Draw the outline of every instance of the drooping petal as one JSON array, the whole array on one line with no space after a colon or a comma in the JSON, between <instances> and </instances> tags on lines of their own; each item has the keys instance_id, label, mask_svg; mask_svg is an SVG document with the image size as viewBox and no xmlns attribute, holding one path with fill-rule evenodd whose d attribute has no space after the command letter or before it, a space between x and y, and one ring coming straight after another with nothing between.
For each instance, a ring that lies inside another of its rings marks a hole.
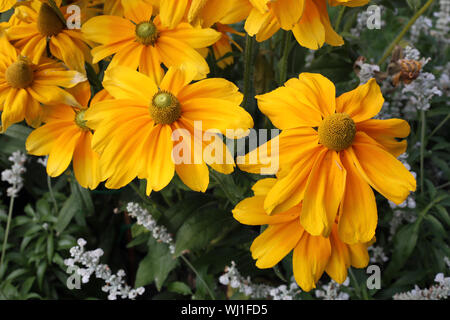
<instances>
[{"instance_id":1,"label":"drooping petal","mask_svg":"<svg viewBox=\"0 0 450 320\"><path fill-rule=\"evenodd\" d=\"M321 235L328 237L330 233L336 217L342 199L344 194L346 177L346 171L339 158L339 154L332 150L328 150L324 148L315 163L307 182L303 203L303 210L300 219L303 226L307 231L313 235Z\"/></svg>"},{"instance_id":2,"label":"drooping petal","mask_svg":"<svg viewBox=\"0 0 450 320\"><path fill-rule=\"evenodd\" d=\"M149 178L147 178L147 182L151 185L152 190L159 191L169 184L174 175L175 169L175 165L172 159L172 153L173 143L171 138L172 134L172 128L168 125L156 125L152 130L151 135L148 152L149 152L148 172Z\"/></svg>"},{"instance_id":3,"label":"drooping petal","mask_svg":"<svg viewBox=\"0 0 450 320\"><path fill-rule=\"evenodd\" d=\"M297 244L304 233L304 230L301 226L298 219L295 219L289 222L279 224L269 225L266 230L255 239L252 244L250 249L252 254L253 259L256 259L256 266L261 269L273 267L285 257Z\"/></svg>"},{"instance_id":4,"label":"drooping petal","mask_svg":"<svg viewBox=\"0 0 450 320\"><path fill-rule=\"evenodd\" d=\"M98 185L101 179L99 163L99 155L93 150L91 146L92 138L92 134L87 131L82 133L74 152L73 159L73 167L75 176L80 185L84 188L95 189Z\"/></svg>"},{"instance_id":5,"label":"drooping petal","mask_svg":"<svg viewBox=\"0 0 450 320\"><path fill-rule=\"evenodd\" d=\"M25 89L17 89L11 88L6 96L6 97L1 118L2 122L1 131L3 133L13 124L20 122L25 118L25 112L29 99L31 98Z\"/></svg>"},{"instance_id":6,"label":"drooping petal","mask_svg":"<svg viewBox=\"0 0 450 320\"><path fill-rule=\"evenodd\" d=\"M302 290L309 291L317 286L314 284L320 279L328 263L331 253L331 247L329 238L325 238L321 236L312 236L305 231L303 235L294 250L293 257L293 271L296 282L298 283Z\"/></svg>"},{"instance_id":7,"label":"drooping petal","mask_svg":"<svg viewBox=\"0 0 450 320\"><path fill-rule=\"evenodd\" d=\"M28 92L30 93L33 98L44 104L51 105L59 104L63 104L80 107L79 103L71 94L64 90L56 86L52 86L42 85L37 83L33 83L31 87L27 88Z\"/></svg>"},{"instance_id":8,"label":"drooping petal","mask_svg":"<svg viewBox=\"0 0 450 320\"><path fill-rule=\"evenodd\" d=\"M72 159L75 148L81 135L81 131L75 127L67 127L61 134L54 143L51 151L48 158L47 165L47 171L48 175L52 177L56 177L62 174L66 170L70 163Z\"/></svg>"},{"instance_id":9,"label":"drooping petal","mask_svg":"<svg viewBox=\"0 0 450 320\"><path fill-rule=\"evenodd\" d=\"M272 215L268 215L265 211L263 206L264 202L264 196L255 196L253 197L247 198L238 203L233 210L233 215L236 220L243 224L250 225L260 225L271 224L269 225L284 223L298 218L301 210L299 206L292 208L288 211Z\"/></svg>"},{"instance_id":10,"label":"drooping petal","mask_svg":"<svg viewBox=\"0 0 450 320\"><path fill-rule=\"evenodd\" d=\"M324 25L322 24L320 11L315 1L305 1L304 9L303 14L299 22L296 24L292 30L294 36L300 45L310 49L315 50L319 49L325 42L326 37L326 33Z\"/></svg>"},{"instance_id":11,"label":"drooping petal","mask_svg":"<svg viewBox=\"0 0 450 320\"><path fill-rule=\"evenodd\" d=\"M381 90L375 79L373 78L366 83L353 90L343 94L336 99L336 112L341 113L345 113L351 117L356 123L370 119L379 113L385 100L382 95Z\"/></svg>"},{"instance_id":12,"label":"drooping petal","mask_svg":"<svg viewBox=\"0 0 450 320\"><path fill-rule=\"evenodd\" d=\"M145 46L142 50L139 66L139 72L143 73L153 80L155 84L159 85L164 75L164 71L161 66L162 61L157 50L152 46Z\"/></svg>"},{"instance_id":13,"label":"drooping petal","mask_svg":"<svg viewBox=\"0 0 450 320\"><path fill-rule=\"evenodd\" d=\"M26 141L26 146L27 152L33 155L40 156L48 155L51 151L55 142L60 135L64 132L67 127L73 126L73 121L53 121L44 125L31 132Z\"/></svg>"},{"instance_id":14,"label":"drooping petal","mask_svg":"<svg viewBox=\"0 0 450 320\"><path fill-rule=\"evenodd\" d=\"M376 119L370 119L357 124L357 130L365 132L369 136L384 147L390 153L397 157L404 153L407 147L407 140L398 141L396 138L406 138L410 133L410 126L405 120L397 119L380 120Z\"/></svg>"},{"instance_id":15,"label":"drooping petal","mask_svg":"<svg viewBox=\"0 0 450 320\"><path fill-rule=\"evenodd\" d=\"M366 242L370 241L374 236L378 220L377 217L377 210L375 197L371 188L367 182L362 178L354 164L348 152L344 150L341 154L342 163L347 173L346 184L346 188L340 210L340 215L338 227L339 233L339 238L344 242L350 244Z\"/></svg>"},{"instance_id":16,"label":"drooping petal","mask_svg":"<svg viewBox=\"0 0 450 320\"><path fill-rule=\"evenodd\" d=\"M305 3L308 1L302 0L279 0L271 3L271 9L273 13L277 18L278 22L279 22L282 29L287 30L291 30L295 26L302 16Z\"/></svg>"},{"instance_id":17,"label":"drooping petal","mask_svg":"<svg viewBox=\"0 0 450 320\"><path fill-rule=\"evenodd\" d=\"M375 189L385 197L398 205L402 203L407 198L411 191L415 191L416 187L416 181L412 174L407 170L403 164L363 132L361 131L356 133L354 142L349 152L360 175Z\"/></svg>"},{"instance_id":18,"label":"drooping petal","mask_svg":"<svg viewBox=\"0 0 450 320\"><path fill-rule=\"evenodd\" d=\"M351 266L351 261L349 249L347 245L343 243L339 237L337 230L336 225L334 225L330 236L331 252L330 258L325 270L332 279L338 283L342 284L346 280L347 276L347 269Z\"/></svg>"}]
</instances>

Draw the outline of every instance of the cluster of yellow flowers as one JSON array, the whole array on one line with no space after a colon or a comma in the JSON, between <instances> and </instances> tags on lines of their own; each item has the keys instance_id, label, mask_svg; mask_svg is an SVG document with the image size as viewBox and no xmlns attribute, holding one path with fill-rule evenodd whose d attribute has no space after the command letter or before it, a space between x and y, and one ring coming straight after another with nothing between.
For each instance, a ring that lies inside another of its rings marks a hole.
<instances>
[{"instance_id":1,"label":"cluster of yellow flowers","mask_svg":"<svg viewBox=\"0 0 450 320\"><path fill-rule=\"evenodd\" d=\"M210 71L205 59L211 47L221 69L233 63L231 44L241 49L229 36L233 33L239 35L230 25L245 20L245 31L259 41L265 41L280 29L291 30L299 44L310 49L318 49L325 43L336 46L343 45L343 40L331 27L326 5L363 6L370 0L81 0L74 1L41 0L22 1L0 0L0 13L15 6L14 13L8 22L0 24L0 83L1 133L13 124L24 120L35 129L25 142L29 154L41 156L48 155L47 174L53 177L61 175L72 162L75 176L82 187L94 189L104 180L107 188L121 188L136 178L147 180L147 194L160 190L169 184L175 173L192 190L205 192L209 183L209 167L226 175L234 171L235 164L222 161L230 152L224 143L221 152L203 160L202 151L209 146L203 141L195 149L194 121L202 121L202 131L213 129L226 136L227 129L241 129L246 132L253 127L253 119L240 105L244 97L234 84L224 79L206 78ZM262 179L253 186L254 197L244 199L233 211L234 217L243 224L269 226L253 243L251 251L258 268L271 268L293 250L293 271L298 284L306 291L311 290L325 271L340 284L346 279L348 266L365 267L368 263L367 247L374 239L377 222L377 208L372 188L395 203L401 203L415 187L415 179L396 158L406 150L406 142L396 139L408 137L410 128L406 122L398 119L382 120L371 119L380 111L384 101L379 86L374 80L336 98L335 85L321 75L304 73L275 90L257 97L259 109L283 132L260 149L277 141L280 147L279 155L268 154L267 158L279 156L280 166L272 178ZM103 76L103 90L92 96L90 84L87 80L85 64L90 64L95 72L99 71L97 63L102 60L111 60ZM175 163L172 157L174 146L172 135L175 130L182 132L183 156L193 161ZM66 7L75 4L81 8L81 28L68 28L66 22L70 14ZM243 157L240 169L258 174L267 159L251 165L248 159L255 154L260 155L258 148ZM200 154L201 161L193 160Z\"/></svg>"}]
</instances>

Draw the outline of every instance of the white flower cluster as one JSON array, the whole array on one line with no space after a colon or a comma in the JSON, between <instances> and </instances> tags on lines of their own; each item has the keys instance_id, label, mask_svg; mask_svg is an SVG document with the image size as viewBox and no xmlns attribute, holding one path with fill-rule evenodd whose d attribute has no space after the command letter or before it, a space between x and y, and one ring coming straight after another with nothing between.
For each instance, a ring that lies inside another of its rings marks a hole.
<instances>
[{"instance_id":1,"label":"white flower cluster","mask_svg":"<svg viewBox=\"0 0 450 320\"><path fill-rule=\"evenodd\" d=\"M19 192L23 187L23 181L22 174L26 172L26 169L24 165L27 158L25 154L24 155L21 151L17 151L12 153L12 155L7 159L13 162L11 169L2 170L1 177L2 180L7 182L12 186L7 189L7 197L17 197Z\"/></svg>"},{"instance_id":2,"label":"white flower cluster","mask_svg":"<svg viewBox=\"0 0 450 320\"><path fill-rule=\"evenodd\" d=\"M356 64L360 67L360 72L359 70L358 76L361 85L367 83L370 79L375 77L375 72L380 72L380 68L378 65L365 63L359 60Z\"/></svg>"},{"instance_id":3,"label":"white flower cluster","mask_svg":"<svg viewBox=\"0 0 450 320\"><path fill-rule=\"evenodd\" d=\"M427 35L426 36L430 34L430 30L433 26L433 22L430 18L422 16L421 15L411 27L410 32L410 39L412 43L417 43L421 34Z\"/></svg>"},{"instance_id":4,"label":"white flower cluster","mask_svg":"<svg viewBox=\"0 0 450 320\"><path fill-rule=\"evenodd\" d=\"M327 284L322 286L321 289L319 289L315 290L315 294L317 298L321 298L324 300L349 300L349 294L339 291L342 286L348 287L349 283L349 278L347 278L341 285L333 280L332 280Z\"/></svg>"},{"instance_id":5,"label":"white flower cluster","mask_svg":"<svg viewBox=\"0 0 450 320\"><path fill-rule=\"evenodd\" d=\"M361 11L357 16L357 22L355 28L350 29L351 34L356 37L360 37L361 32L366 29L368 29L368 22L371 17L374 13L373 11L369 10L364 10L366 11ZM386 23L383 18L382 20L381 18L380 24L380 28L383 28L386 24ZM381 16L383 15L384 7L385 6L377 5L381 12Z\"/></svg>"},{"instance_id":6,"label":"white flower cluster","mask_svg":"<svg viewBox=\"0 0 450 320\"><path fill-rule=\"evenodd\" d=\"M141 225L151 232L153 237L158 241L165 243L169 245L169 249L172 254L175 252L175 247L174 242L172 236L168 233L167 229L163 226L158 225L156 221L147 210L142 208L138 203L133 203L131 202L127 204L127 211L130 216L136 218L139 225Z\"/></svg>"},{"instance_id":7,"label":"white flower cluster","mask_svg":"<svg viewBox=\"0 0 450 320\"><path fill-rule=\"evenodd\" d=\"M387 262L389 259L384 252L384 249L380 246L372 246L368 247L368 249L369 254L371 263L382 264L385 262Z\"/></svg>"},{"instance_id":8,"label":"white flower cluster","mask_svg":"<svg viewBox=\"0 0 450 320\"><path fill-rule=\"evenodd\" d=\"M416 284L414 289L408 292L395 294L393 297L394 300L439 300L448 299L450 296L450 277L444 277L444 273L438 273L434 280L437 284L425 289L420 289Z\"/></svg>"},{"instance_id":9,"label":"white flower cluster","mask_svg":"<svg viewBox=\"0 0 450 320\"><path fill-rule=\"evenodd\" d=\"M440 11L433 14L437 19L436 24L434 30L431 31L431 35L444 42L448 44L450 41L448 35L450 31L450 0L440 0Z\"/></svg>"},{"instance_id":10,"label":"white flower cluster","mask_svg":"<svg viewBox=\"0 0 450 320\"><path fill-rule=\"evenodd\" d=\"M414 210L416 207L416 203L413 194L410 194L405 201L398 205L391 201L389 201L389 205L393 210L393 217L390 223L390 240L393 236L395 234L398 227L403 224L404 220L408 223L412 223L416 221L417 217L416 213ZM412 171L410 166L407 162L408 154L404 153L398 157L398 161L399 159L408 171L409 170L415 179L417 176L416 172Z\"/></svg>"},{"instance_id":11,"label":"white flower cluster","mask_svg":"<svg viewBox=\"0 0 450 320\"><path fill-rule=\"evenodd\" d=\"M219 277L219 282L224 285L230 285L231 288L236 289L241 293L254 299L262 299L270 297L274 300L294 300L301 291L294 279L290 279L292 280L289 286L285 285L281 285L277 287L273 287L265 284L253 284L250 277L244 278L239 272L234 261L232 261L230 266L225 267L225 273Z\"/></svg>"},{"instance_id":12,"label":"white flower cluster","mask_svg":"<svg viewBox=\"0 0 450 320\"><path fill-rule=\"evenodd\" d=\"M428 110L430 107L432 98L435 96L441 96L442 92L438 89L437 82L435 77L432 73L426 72L421 72L418 78L411 83L404 86L402 93L409 95L409 104L417 110Z\"/></svg>"},{"instance_id":13,"label":"white flower cluster","mask_svg":"<svg viewBox=\"0 0 450 320\"><path fill-rule=\"evenodd\" d=\"M127 285L124 279L126 275L124 271L120 270L115 274L112 273L108 265L98 263L99 262L104 253L102 249L98 249L90 251L85 251L86 240L80 238L77 242L78 246L72 247L70 250L71 258L64 260L64 264L70 267L77 267L76 271L78 275L80 275L83 283L88 283L91 276L95 273L96 278L102 279L105 281L106 285L102 287L102 291L108 293L108 300L116 300L118 296L124 299L133 299L144 293L145 289L142 287L134 289ZM79 263L82 267L78 266Z\"/></svg>"}]
</instances>

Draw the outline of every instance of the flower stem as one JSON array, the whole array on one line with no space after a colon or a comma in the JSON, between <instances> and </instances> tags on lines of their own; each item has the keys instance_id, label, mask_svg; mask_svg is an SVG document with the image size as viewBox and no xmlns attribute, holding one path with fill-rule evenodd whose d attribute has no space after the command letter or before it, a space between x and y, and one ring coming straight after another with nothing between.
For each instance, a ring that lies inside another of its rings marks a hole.
<instances>
[{"instance_id":1,"label":"flower stem","mask_svg":"<svg viewBox=\"0 0 450 320\"><path fill-rule=\"evenodd\" d=\"M388 47L385 52L383 56L378 63L378 65L381 65L388 57L391 53L395 47L401 40L408 31L416 21L430 6L434 1L435 0L428 0L425 4L425 5L420 8L409 21L399 34L392 42Z\"/></svg>"},{"instance_id":2,"label":"flower stem","mask_svg":"<svg viewBox=\"0 0 450 320\"><path fill-rule=\"evenodd\" d=\"M58 207L56 199L54 195L51 183L51 178L48 174L47 177L47 182L51 199L52 200L55 212L56 215L58 212Z\"/></svg>"},{"instance_id":3,"label":"flower stem","mask_svg":"<svg viewBox=\"0 0 450 320\"><path fill-rule=\"evenodd\" d=\"M336 22L334 28L334 29L337 33L339 30L340 25L346 9L345 5L344 7L343 5L340 9Z\"/></svg>"},{"instance_id":4,"label":"flower stem","mask_svg":"<svg viewBox=\"0 0 450 320\"><path fill-rule=\"evenodd\" d=\"M426 124L425 110L421 110L421 124L420 153L420 184L421 194L425 193L424 192L424 157L426 141L425 142Z\"/></svg>"},{"instance_id":5,"label":"flower stem","mask_svg":"<svg viewBox=\"0 0 450 320\"><path fill-rule=\"evenodd\" d=\"M186 263L191 270L196 274L197 279L199 279L203 284L208 292L208 293L212 299L212 300L216 300L215 296L205 281L201 276L196 269L184 255L181 255L182 260Z\"/></svg>"},{"instance_id":6,"label":"flower stem","mask_svg":"<svg viewBox=\"0 0 450 320\"><path fill-rule=\"evenodd\" d=\"M280 86L284 84L286 82L287 76L288 59L290 51L290 39L291 39L290 35L290 31L284 31L283 40L283 54L281 60L281 68L280 73L279 84Z\"/></svg>"},{"instance_id":7,"label":"flower stem","mask_svg":"<svg viewBox=\"0 0 450 320\"><path fill-rule=\"evenodd\" d=\"M0 261L0 270L2 269L5 255L7 242L8 240L9 231L12 218L12 214L14 205L14 201L15 197L11 195L10 199L8 215L6 228L5 231L4 239L3 243L1 256ZM15 187L16 186L12 187L15 188Z\"/></svg>"},{"instance_id":8,"label":"flower stem","mask_svg":"<svg viewBox=\"0 0 450 320\"><path fill-rule=\"evenodd\" d=\"M448 114L435 128L430 134L428 137L428 141L432 135L433 136L450 118L450 114Z\"/></svg>"},{"instance_id":9,"label":"flower stem","mask_svg":"<svg viewBox=\"0 0 450 320\"><path fill-rule=\"evenodd\" d=\"M243 90L244 96L243 105L244 109L247 109L247 106L250 93L250 82L252 66L253 49L254 43L253 38L247 34L246 37L246 42L244 56L245 61L244 62L244 86Z\"/></svg>"}]
</instances>

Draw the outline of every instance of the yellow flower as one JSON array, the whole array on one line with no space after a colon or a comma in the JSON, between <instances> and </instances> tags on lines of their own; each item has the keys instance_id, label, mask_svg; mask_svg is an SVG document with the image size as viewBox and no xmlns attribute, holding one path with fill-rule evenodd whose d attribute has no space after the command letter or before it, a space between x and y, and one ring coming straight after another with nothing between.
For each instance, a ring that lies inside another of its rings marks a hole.
<instances>
[{"instance_id":1,"label":"yellow flower","mask_svg":"<svg viewBox=\"0 0 450 320\"><path fill-rule=\"evenodd\" d=\"M253 8L245 24L245 29L250 36L256 35L256 40L260 42L268 39L281 28L285 30L291 30L299 44L310 49L319 49L325 42L334 46L339 46L344 43L343 39L332 28L328 14L326 0L279 0L275 1L265 0L249 0L253 4ZM367 4L370 0L330 0L330 5L360 6Z\"/></svg>"},{"instance_id":2,"label":"yellow flower","mask_svg":"<svg viewBox=\"0 0 450 320\"><path fill-rule=\"evenodd\" d=\"M167 67L189 64L197 68L199 78L205 77L209 72L209 67L205 60L196 50L210 46L220 38L221 34L212 29L194 28L187 23L179 23L174 29L168 29L161 24L159 15L152 19L153 6L141 1L128 1L123 3L125 10L125 18L114 16L101 16L92 18L82 26L83 35L88 39L101 44L92 50L95 63L115 53L110 66L122 65L135 69L138 67L141 72L155 77L156 81L160 80L162 75L161 62Z\"/></svg>"},{"instance_id":3,"label":"yellow flower","mask_svg":"<svg viewBox=\"0 0 450 320\"><path fill-rule=\"evenodd\" d=\"M346 244L339 239L337 224L333 224L330 237L314 236L307 232L300 223L304 210L300 204L281 212L271 215L267 215L264 209L264 201L267 195L276 183L276 179L270 178L258 181L252 188L255 195L240 202L233 211L234 218L245 225L269 225L253 242L250 250L258 268L272 268L293 250L293 272L297 283L305 292L315 288L315 283L320 279L324 271L334 280L339 283L343 283L347 277L347 269L351 266L358 268L365 268L369 261L366 243Z\"/></svg>"},{"instance_id":4,"label":"yellow flower","mask_svg":"<svg viewBox=\"0 0 450 320\"><path fill-rule=\"evenodd\" d=\"M47 168L48 175L52 177L56 177L62 174L67 168L73 158L73 168L75 176L80 185L85 188L95 189L98 185L100 181L99 162L99 156L91 147L93 133L84 121L84 115L88 107L91 96L90 86L88 82L83 82L70 90L79 103L80 107L78 108L63 104L52 106L45 106L44 125L34 130L29 136L26 142L26 148L29 154L40 156L44 156L48 155ZM106 98L105 92L101 92L93 98L92 104Z\"/></svg>"},{"instance_id":5,"label":"yellow flower","mask_svg":"<svg viewBox=\"0 0 450 320\"><path fill-rule=\"evenodd\" d=\"M303 209L300 221L304 228L314 236L328 236L339 212L339 236L345 243L366 242L373 238L377 222L377 210L374 195L371 186L385 197L397 204L401 204L416 187L416 182L413 176L396 158L406 150L406 141L396 141L409 135L410 128L407 122L399 119L380 120L372 119L381 109L384 101L379 87L374 79L359 87L336 98L333 82L318 74L302 73L299 77L288 80L284 86L264 95L257 96L259 108L283 132L276 138L279 145L279 165L278 180L268 194L264 204L265 211L270 214L285 210L303 201ZM241 169L257 173L263 165L250 165L248 161L264 147L270 150L272 141L268 141L269 146L262 146L238 161L246 160ZM277 155L267 154L269 158Z\"/></svg>"},{"instance_id":6,"label":"yellow flower","mask_svg":"<svg viewBox=\"0 0 450 320\"><path fill-rule=\"evenodd\" d=\"M101 154L100 164L104 179L108 178L106 188L119 188L125 186L136 177L147 180L147 195L153 190L159 191L171 181L175 171L184 183L193 190L204 192L209 184L209 173L207 164L217 171L228 174L234 170L234 161L228 164L223 159L230 153L221 139L218 146L224 150L204 158L203 150L211 144L199 139L194 131L195 125L194 121L201 121L202 131L215 129L225 134L227 129L248 129L254 125L250 115L239 105L244 98L235 85L224 79L207 79L189 85L197 73L196 69L171 67L158 85L154 79L127 67L117 66L106 71L103 83L105 89L117 100L108 100L94 104L86 113L85 118L89 127L95 129L92 147ZM183 161L175 163L173 154L180 155L174 150L178 146L182 151ZM175 130L178 134L179 143L172 142L172 135Z\"/></svg>"},{"instance_id":7,"label":"yellow flower","mask_svg":"<svg viewBox=\"0 0 450 320\"><path fill-rule=\"evenodd\" d=\"M233 56L230 56L223 58L226 55L232 52L231 44L235 45L242 53L243 49L229 36L229 33L235 34L240 36L244 36L244 34L236 31L232 28L226 25L223 25L219 23L215 23L215 29L221 33L221 37L212 47L215 59L217 60L217 64L220 68L224 69L229 65L233 64L234 60Z\"/></svg>"},{"instance_id":8,"label":"yellow flower","mask_svg":"<svg viewBox=\"0 0 450 320\"><path fill-rule=\"evenodd\" d=\"M105 15L112 15L119 16L123 17L124 13L124 6L121 4L124 2L137 1L135 0L104 0L104 8L103 10ZM157 9L159 6L159 1L161 0L142 0L149 4L154 6L154 9Z\"/></svg>"},{"instance_id":9,"label":"yellow flower","mask_svg":"<svg viewBox=\"0 0 450 320\"><path fill-rule=\"evenodd\" d=\"M68 29L66 23L50 5L37 1L33 1L30 5L30 10L27 11L26 22L18 25L13 25L6 30L8 37L17 48L21 50L21 54L30 59L34 64L38 64L42 56L45 56L48 41L51 54L65 63L69 68L85 74L85 61L91 63L90 49L83 39L79 29ZM67 13L65 7L61 7L61 13L66 19L71 13Z\"/></svg>"},{"instance_id":10,"label":"yellow flower","mask_svg":"<svg viewBox=\"0 0 450 320\"><path fill-rule=\"evenodd\" d=\"M61 87L70 88L81 82L86 80L85 76L75 71L68 71L61 63L45 58L37 65L32 63L26 58L20 55L17 51L5 38L0 36L0 45L2 49L0 53L0 105L2 112L1 118L2 122L1 132L5 132L9 126L25 119L29 125L36 126L40 124L42 112L42 108L39 103L48 104L64 103L75 106L79 105L72 95L60 88Z\"/></svg>"},{"instance_id":11,"label":"yellow flower","mask_svg":"<svg viewBox=\"0 0 450 320\"><path fill-rule=\"evenodd\" d=\"M16 2L16 0L0 0L0 12L3 12L8 10L11 9Z\"/></svg>"}]
</instances>

